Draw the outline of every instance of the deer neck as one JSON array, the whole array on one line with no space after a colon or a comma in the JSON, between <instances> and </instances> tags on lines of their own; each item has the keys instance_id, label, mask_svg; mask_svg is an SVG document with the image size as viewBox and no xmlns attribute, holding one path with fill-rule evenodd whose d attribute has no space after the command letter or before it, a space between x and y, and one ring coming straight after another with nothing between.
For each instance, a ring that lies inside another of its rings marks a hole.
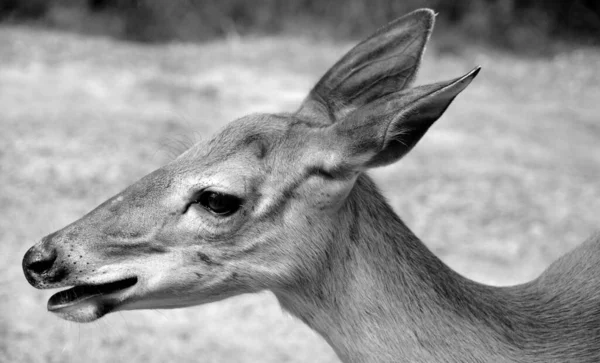
<instances>
[{"instance_id":1,"label":"deer neck","mask_svg":"<svg viewBox=\"0 0 600 363\"><path fill-rule=\"evenodd\" d=\"M327 259L313 276L305 279L296 286L275 292L282 306L322 335L345 362L428 362L437 361L450 362L487 361L494 356L507 356L501 329L496 329L495 315L501 320L506 315L498 301L506 298L492 288L477 284L458 275L432 254L393 212L368 176L361 176L339 215L338 225L346 227L337 231L326 255ZM494 302L493 311L487 311L486 301Z\"/></svg>"}]
</instances>

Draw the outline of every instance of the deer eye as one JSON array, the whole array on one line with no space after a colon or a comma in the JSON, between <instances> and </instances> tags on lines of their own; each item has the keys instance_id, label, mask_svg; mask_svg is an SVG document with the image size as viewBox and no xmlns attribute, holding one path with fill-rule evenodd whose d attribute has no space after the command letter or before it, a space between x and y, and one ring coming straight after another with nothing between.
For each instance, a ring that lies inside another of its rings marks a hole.
<instances>
[{"instance_id":1,"label":"deer eye","mask_svg":"<svg viewBox=\"0 0 600 363\"><path fill-rule=\"evenodd\" d=\"M195 202L214 214L220 216L228 216L236 212L240 208L242 204L242 200L235 196L223 193L211 191L203 191L197 198Z\"/></svg>"}]
</instances>

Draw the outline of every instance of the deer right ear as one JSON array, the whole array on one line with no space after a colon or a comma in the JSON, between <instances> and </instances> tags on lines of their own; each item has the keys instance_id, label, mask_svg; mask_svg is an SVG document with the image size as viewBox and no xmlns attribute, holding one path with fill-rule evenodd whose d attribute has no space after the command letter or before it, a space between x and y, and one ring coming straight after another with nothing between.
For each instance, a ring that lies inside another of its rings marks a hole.
<instances>
[{"instance_id":1,"label":"deer right ear","mask_svg":"<svg viewBox=\"0 0 600 363\"><path fill-rule=\"evenodd\" d=\"M335 143L337 152L341 157L335 160L344 162L339 165L329 165L334 169L352 169L356 171L361 171L366 169L390 164L400 159L413 148L431 126L444 112L457 95L467 87L480 71L478 66L464 76L448 81L416 87L387 95L360 108L338 122L325 129L325 140L338 140Z\"/></svg>"},{"instance_id":2,"label":"deer right ear","mask_svg":"<svg viewBox=\"0 0 600 363\"><path fill-rule=\"evenodd\" d=\"M416 75L428 39L433 28L435 13L429 9L420 9L406 15L392 22L353 48L332 67L318 82L304 101L297 113L298 117L317 118L327 123L333 123L349 112L387 94L399 91L410 86Z\"/></svg>"}]
</instances>

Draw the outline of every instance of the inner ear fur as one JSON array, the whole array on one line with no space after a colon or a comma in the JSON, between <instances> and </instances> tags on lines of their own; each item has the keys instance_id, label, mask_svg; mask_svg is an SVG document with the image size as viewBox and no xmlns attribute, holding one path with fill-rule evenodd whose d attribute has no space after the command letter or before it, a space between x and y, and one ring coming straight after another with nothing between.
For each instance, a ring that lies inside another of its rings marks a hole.
<instances>
[{"instance_id":1,"label":"inner ear fur","mask_svg":"<svg viewBox=\"0 0 600 363\"><path fill-rule=\"evenodd\" d=\"M352 49L327 71L310 92L297 112L298 117L316 119L323 123L333 123L342 118L350 112L374 100L408 87L412 84L420 64L425 47L434 26L434 12L429 9L420 9L399 18L380 29Z\"/></svg>"},{"instance_id":2,"label":"inner ear fur","mask_svg":"<svg viewBox=\"0 0 600 363\"><path fill-rule=\"evenodd\" d=\"M477 67L470 72L463 76L449 81L426 85L390 94L374 101L356 110L339 122L331 126L332 137L340 141L346 162L358 169L362 169L386 165L395 162L411 150L422 137L433 123L442 115L457 95L467 87L478 73L481 68Z\"/></svg>"}]
</instances>

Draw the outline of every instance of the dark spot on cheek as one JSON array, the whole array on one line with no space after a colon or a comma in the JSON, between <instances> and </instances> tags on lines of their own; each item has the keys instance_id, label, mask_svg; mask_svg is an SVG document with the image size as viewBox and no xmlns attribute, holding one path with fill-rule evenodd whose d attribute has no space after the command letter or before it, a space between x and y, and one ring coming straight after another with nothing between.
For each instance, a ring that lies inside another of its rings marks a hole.
<instances>
[{"instance_id":1,"label":"dark spot on cheek","mask_svg":"<svg viewBox=\"0 0 600 363\"><path fill-rule=\"evenodd\" d=\"M198 278L202 278L203 276L201 273L195 272L195 274Z\"/></svg>"},{"instance_id":2,"label":"dark spot on cheek","mask_svg":"<svg viewBox=\"0 0 600 363\"><path fill-rule=\"evenodd\" d=\"M158 253L163 254L161 253L165 253L169 250L167 248L161 245L157 244L150 244L146 249L147 252L152 253Z\"/></svg>"},{"instance_id":3,"label":"dark spot on cheek","mask_svg":"<svg viewBox=\"0 0 600 363\"><path fill-rule=\"evenodd\" d=\"M257 155L258 159L264 159L266 156L268 152L268 150L267 146L263 143L262 142L258 144L258 151Z\"/></svg>"},{"instance_id":4,"label":"dark spot on cheek","mask_svg":"<svg viewBox=\"0 0 600 363\"><path fill-rule=\"evenodd\" d=\"M208 265L221 265L221 264L216 262L213 260L206 254L202 252L197 252L196 256L203 262Z\"/></svg>"}]
</instances>

